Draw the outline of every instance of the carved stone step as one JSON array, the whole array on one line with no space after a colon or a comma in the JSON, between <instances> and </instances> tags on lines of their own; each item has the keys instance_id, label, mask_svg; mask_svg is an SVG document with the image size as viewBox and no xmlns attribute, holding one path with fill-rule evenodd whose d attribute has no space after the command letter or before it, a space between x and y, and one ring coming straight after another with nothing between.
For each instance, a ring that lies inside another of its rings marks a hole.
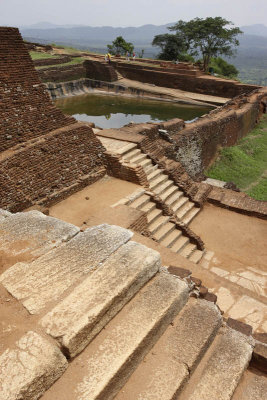
<instances>
[{"instance_id":1,"label":"carved stone step","mask_svg":"<svg viewBox=\"0 0 267 400\"><path fill-rule=\"evenodd\" d=\"M172 186L173 186L172 181L170 180L165 180L164 182L159 185L155 188L153 188L153 190L160 198L162 193L163 194L166 190Z\"/></svg>"},{"instance_id":2,"label":"carved stone step","mask_svg":"<svg viewBox=\"0 0 267 400\"><path fill-rule=\"evenodd\" d=\"M197 216L200 211L200 208L193 206L186 214L183 218L184 223L188 224Z\"/></svg>"},{"instance_id":3,"label":"carved stone step","mask_svg":"<svg viewBox=\"0 0 267 400\"><path fill-rule=\"evenodd\" d=\"M132 150L125 155L124 154L123 159L128 160L129 160L139 155L140 153L141 155L141 150L137 148L136 148Z\"/></svg>"},{"instance_id":4,"label":"carved stone step","mask_svg":"<svg viewBox=\"0 0 267 400\"><path fill-rule=\"evenodd\" d=\"M171 195L167 200L166 198L166 204L171 207L172 207L173 204L183 196L183 192L182 192L177 189L177 191Z\"/></svg>"},{"instance_id":5,"label":"carved stone step","mask_svg":"<svg viewBox=\"0 0 267 400\"><path fill-rule=\"evenodd\" d=\"M116 151L116 152L124 157L125 155L134 149L138 148L137 147L137 145L133 143L130 143L121 148L117 150Z\"/></svg>"},{"instance_id":6,"label":"carved stone step","mask_svg":"<svg viewBox=\"0 0 267 400\"><path fill-rule=\"evenodd\" d=\"M179 253L189 242L189 238L185 237L186 236L181 236L171 247L172 251L177 252L175 253Z\"/></svg>"},{"instance_id":7,"label":"carved stone step","mask_svg":"<svg viewBox=\"0 0 267 400\"><path fill-rule=\"evenodd\" d=\"M174 231L170 233L162 240L161 244L166 247L170 247L182 236L182 232L180 230L176 229Z\"/></svg>"},{"instance_id":8,"label":"carved stone step","mask_svg":"<svg viewBox=\"0 0 267 400\"><path fill-rule=\"evenodd\" d=\"M51 343L33 331L28 331L16 344L13 348L7 349L0 357L0 400L7 400L26 399L35 400L39 399L44 392L51 387L56 380L64 373L68 366L67 360L55 344Z\"/></svg>"},{"instance_id":9,"label":"carved stone step","mask_svg":"<svg viewBox=\"0 0 267 400\"><path fill-rule=\"evenodd\" d=\"M159 253L140 244L131 241L121 247L107 259L105 263L100 268L96 270L78 286L72 291L70 295L61 302L41 320L41 324L45 329L47 333L57 340L59 344L65 351L67 356L72 358L83 350L93 338L120 310L138 291L149 279L158 272L160 265L160 257Z\"/></svg>"},{"instance_id":10,"label":"carved stone step","mask_svg":"<svg viewBox=\"0 0 267 400\"><path fill-rule=\"evenodd\" d=\"M180 209L178 208L180 208L185 204L189 202L189 199L187 197L183 196L182 196L171 206L173 207L171 207L174 212L178 212L176 211Z\"/></svg>"},{"instance_id":11,"label":"carved stone step","mask_svg":"<svg viewBox=\"0 0 267 400\"><path fill-rule=\"evenodd\" d=\"M122 389L115 398L115 400L134 400L138 399L153 400L172 400L177 397L204 353L206 351L221 325L222 321L221 315L217 308L213 303L202 300L191 298L183 309L174 320L136 370Z\"/></svg>"},{"instance_id":12,"label":"carved stone step","mask_svg":"<svg viewBox=\"0 0 267 400\"><path fill-rule=\"evenodd\" d=\"M193 203L189 201L186 203L181 207L180 207L176 213L177 217L181 219L182 220L183 220L189 211L194 207L194 203Z\"/></svg>"},{"instance_id":13,"label":"carved stone step","mask_svg":"<svg viewBox=\"0 0 267 400\"><path fill-rule=\"evenodd\" d=\"M252 355L253 347L250 338L228 327L224 327L220 331L214 343L208 358L203 364L202 371L198 379L198 382L194 382L193 387L188 387L188 392L191 392L188 398L190 400L204 400L211 399L230 400L242 376L244 371L247 367Z\"/></svg>"},{"instance_id":14,"label":"carved stone step","mask_svg":"<svg viewBox=\"0 0 267 400\"><path fill-rule=\"evenodd\" d=\"M56 393L62 393L63 389L68 385L68 391L64 391L64 400L83 400L88 399L93 400L100 399L111 400L126 382L129 377L165 330L170 323L183 307L188 300L188 287L186 283L167 273L161 272L152 279L109 323L87 347L79 357L71 364L66 372L51 389L48 398L57 398ZM83 366L79 374L75 373L79 363Z\"/></svg>"},{"instance_id":15,"label":"carved stone step","mask_svg":"<svg viewBox=\"0 0 267 400\"><path fill-rule=\"evenodd\" d=\"M162 193L161 193L160 197L162 200L162 201L166 202L167 199L174 194L178 192L178 188L174 185L172 184L171 186Z\"/></svg>"},{"instance_id":16,"label":"carved stone step","mask_svg":"<svg viewBox=\"0 0 267 400\"><path fill-rule=\"evenodd\" d=\"M189 256L189 260L197 264L202 260L204 253L204 251L199 250L195 249L193 253Z\"/></svg>"},{"instance_id":17,"label":"carved stone step","mask_svg":"<svg viewBox=\"0 0 267 400\"><path fill-rule=\"evenodd\" d=\"M189 245L188 243L180 253L180 255L186 258L190 258L188 257L193 253L196 248L196 245L191 243L189 243Z\"/></svg>"},{"instance_id":18,"label":"carved stone step","mask_svg":"<svg viewBox=\"0 0 267 400\"><path fill-rule=\"evenodd\" d=\"M166 216L160 216L158 219L151 224L150 224L148 228L151 233L154 234L164 225L169 221L170 217Z\"/></svg>"},{"instance_id":19,"label":"carved stone step","mask_svg":"<svg viewBox=\"0 0 267 400\"><path fill-rule=\"evenodd\" d=\"M151 224L156 220L157 220L158 217L162 215L162 210L156 208L156 209L153 210L147 214L147 219L149 224Z\"/></svg>"},{"instance_id":20,"label":"carved stone step","mask_svg":"<svg viewBox=\"0 0 267 400\"><path fill-rule=\"evenodd\" d=\"M155 239L159 242L161 243L167 235L169 235L175 228L175 224L168 222L160 228L154 235Z\"/></svg>"},{"instance_id":21,"label":"carved stone step","mask_svg":"<svg viewBox=\"0 0 267 400\"><path fill-rule=\"evenodd\" d=\"M145 194L144 194L138 198L131 203L130 206L130 207L138 209L140 209L150 201L150 196L149 196Z\"/></svg>"},{"instance_id":22,"label":"carved stone step","mask_svg":"<svg viewBox=\"0 0 267 400\"><path fill-rule=\"evenodd\" d=\"M150 189L153 191L160 185L167 181L168 180L168 176L160 172L152 181L149 181ZM160 170L156 170L155 172L159 171Z\"/></svg>"},{"instance_id":23,"label":"carved stone step","mask_svg":"<svg viewBox=\"0 0 267 400\"><path fill-rule=\"evenodd\" d=\"M122 228L115 226L104 224L89 229L77 235L67 243L53 250L30 263L18 263L11 267L0 276L0 281L9 292L17 299L21 301L24 306L32 315L40 312L52 302L59 299L64 293L68 289L79 283L80 279L85 279L96 268L100 265L115 251L132 237L132 232Z\"/></svg>"}]
</instances>

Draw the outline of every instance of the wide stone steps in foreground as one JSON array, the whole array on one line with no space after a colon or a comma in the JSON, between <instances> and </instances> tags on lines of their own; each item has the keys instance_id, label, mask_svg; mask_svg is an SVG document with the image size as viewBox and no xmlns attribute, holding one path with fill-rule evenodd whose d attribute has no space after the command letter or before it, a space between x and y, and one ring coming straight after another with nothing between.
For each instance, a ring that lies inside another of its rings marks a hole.
<instances>
[{"instance_id":1,"label":"wide stone steps in foreground","mask_svg":"<svg viewBox=\"0 0 267 400\"><path fill-rule=\"evenodd\" d=\"M9 346L0 356L0 400L6 400L64 400L168 400L175 399L226 400L230 399L243 374L251 357L253 349L252 339L228 327L223 323L220 311L214 303L191 297L191 294L198 295L193 283L170 274L166 268L161 268L160 257L157 252L131 240L131 232L122 228L105 224L90 228L83 232L69 224L32 212L12 215L0 212L0 241L4 254L21 241L14 239L16 230L23 231L26 219L34 218L35 233L38 238L38 221L42 235L48 222L51 228L48 237L58 236L57 246L27 262L16 262L0 275L1 284L28 310L27 331L17 340L10 339ZM31 231L25 229L25 240L32 239ZM66 239L66 230L77 233ZM17 217L17 225L11 222Z\"/></svg>"},{"instance_id":2,"label":"wide stone steps in foreground","mask_svg":"<svg viewBox=\"0 0 267 400\"><path fill-rule=\"evenodd\" d=\"M200 209L184 195L175 184L158 166L153 164L152 160L144 153L142 153L140 149L138 149L136 144L131 143L121 148L119 153L125 161L127 161L136 165L140 165L144 168L150 188L150 190L160 197L162 201L166 203L170 207L180 220L187 224L189 224L195 217L199 213Z\"/></svg>"}]
</instances>

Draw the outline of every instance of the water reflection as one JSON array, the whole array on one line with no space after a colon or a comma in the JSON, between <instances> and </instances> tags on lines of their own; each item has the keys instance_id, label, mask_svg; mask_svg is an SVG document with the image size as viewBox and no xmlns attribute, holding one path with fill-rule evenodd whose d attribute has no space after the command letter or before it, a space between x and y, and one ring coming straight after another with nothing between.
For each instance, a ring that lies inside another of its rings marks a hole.
<instances>
[{"instance_id":1,"label":"water reflection","mask_svg":"<svg viewBox=\"0 0 267 400\"><path fill-rule=\"evenodd\" d=\"M118 96L111 96L91 94L59 99L55 101L56 106L62 109L64 113L74 116L77 120L84 121L94 122L96 126L103 128L119 128L131 122L139 123L150 122L159 122L168 120L174 118L181 118L187 121L194 119L210 111L212 107L195 106L168 102L148 100L140 98L134 98Z\"/></svg>"}]
</instances>

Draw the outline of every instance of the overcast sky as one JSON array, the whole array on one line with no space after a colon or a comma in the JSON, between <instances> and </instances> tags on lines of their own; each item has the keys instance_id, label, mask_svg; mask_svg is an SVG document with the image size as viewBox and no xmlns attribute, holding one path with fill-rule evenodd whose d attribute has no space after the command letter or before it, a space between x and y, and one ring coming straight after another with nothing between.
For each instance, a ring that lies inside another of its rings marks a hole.
<instances>
[{"instance_id":1,"label":"overcast sky","mask_svg":"<svg viewBox=\"0 0 267 400\"><path fill-rule=\"evenodd\" d=\"M40 22L45 21L57 24L80 24L94 26L101 26L105 25L116 26L138 26L146 24L153 24L158 25L176 21L180 19L187 20L197 17L203 18L209 16L222 16L232 21L239 26L261 23L267 25L267 0L16 0L15 0L0 0L0 25L18 26L34 24Z\"/></svg>"}]
</instances>

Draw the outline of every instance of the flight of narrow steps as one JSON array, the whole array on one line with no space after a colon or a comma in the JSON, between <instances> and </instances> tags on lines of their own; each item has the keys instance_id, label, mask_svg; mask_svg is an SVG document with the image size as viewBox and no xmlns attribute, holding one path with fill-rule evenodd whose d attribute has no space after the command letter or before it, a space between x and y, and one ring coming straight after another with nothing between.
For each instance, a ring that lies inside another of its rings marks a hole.
<instances>
[{"instance_id":1,"label":"flight of narrow steps","mask_svg":"<svg viewBox=\"0 0 267 400\"><path fill-rule=\"evenodd\" d=\"M133 208L146 212L148 223L148 228L154 239L162 245L195 263L199 263L205 254L205 250L198 250L196 244L191 244L189 238L184 235L181 230L177 228L173 222L170 222L170 216L163 216L163 211L155 207L156 205L148 194L140 192L141 195L132 202L129 201L128 205Z\"/></svg>"},{"instance_id":2,"label":"flight of narrow steps","mask_svg":"<svg viewBox=\"0 0 267 400\"><path fill-rule=\"evenodd\" d=\"M139 149L138 149L136 144L131 144L121 149L120 154L124 160L134 164L142 166L149 182L150 190L160 197L162 201L166 203L170 207L180 220L187 224L189 224L200 211L200 208L196 207L194 203L190 201L172 180L165 174L163 170L158 167L158 165L154 165L151 159Z\"/></svg>"},{"instance_id":3,"label":"flight of narrow steps","mask_svg":"<svg viewBox=\"0 0 267 400\"><path fill-rule=\"evenodd\" d=\"M254 343L252 338L234 330L226 325L216 304L198 297L198 291L193 282L171 274L166 267L161 266L159 253L131 240L132 233L124 228L105 224L89 228L83 232L72 225L35 212L12 214L0 212L0 251L3 256L22 245L21 236L23 231L25 247L33 240L32 232L39 239L34 244L34 256L27 261L21 251L16 253L16 257L0 276L1 291L16 299L13 306L19 307L24 306L25 330L18 337L10 335L5 349L0 351L0 399L7 400L107 400L218 400L230 400L240 382L252 355ZM9 321L12 330L17 329L16 315L10 312ZM9 307L4 301L1 307Z\"/></svg>"}]
</instances>

